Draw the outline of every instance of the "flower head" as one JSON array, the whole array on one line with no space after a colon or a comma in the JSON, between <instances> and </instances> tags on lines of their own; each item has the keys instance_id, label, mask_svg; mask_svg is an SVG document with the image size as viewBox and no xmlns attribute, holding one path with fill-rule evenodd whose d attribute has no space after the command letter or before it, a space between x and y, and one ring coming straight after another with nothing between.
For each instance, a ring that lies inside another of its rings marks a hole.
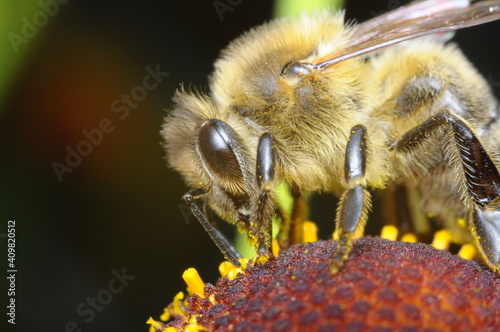
<instances>
[{"instance_id":1,"label":"flower head","mask_svg":"<svg viewBox=\"0 0 500 332\"><path fill-rule=\"evenodd\" d=\"M250 262L243 272L231 277L226 276L219 279L216 285L204 284L203 294L194 293L188 299L182 313L174 313L174 321L166 324L156 322L156 331L170 331L194 329L216 331L338 331L390 330L413 331L429 330L448 331L468 330L495 331L500 329L500 279L493 272L474 261L467 260L424 244L399 242L367 237L356 241L343 270L334 274L330 270L330 259L336 248L335 241L320 241L292 246L264 264L258 265Z\"/></svg>"}]
</instances>

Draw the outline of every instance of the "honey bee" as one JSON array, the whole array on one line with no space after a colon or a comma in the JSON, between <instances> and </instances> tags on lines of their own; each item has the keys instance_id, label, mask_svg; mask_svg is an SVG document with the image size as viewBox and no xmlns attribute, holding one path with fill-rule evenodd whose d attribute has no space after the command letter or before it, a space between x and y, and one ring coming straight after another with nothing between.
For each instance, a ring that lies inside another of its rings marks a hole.
<instances>
[{"instance_id":1,"label":"honey bee","mask_svg":"<svg viewBox=\"0 0 500 332\"><path fill-rule=\"evenodd\" d=\"M300 225L304 217L304 195L311 192L328 192L340 196L336 214L335 237L338 241L338 250L332 257L332 266L339 268L348 257L354 240L362 236L371 206L371 190L380 189L396 194L399 202L411 196L411 201L403 202L408 210L416 210L439 221L461 242L474 241L487 265L500 272L500 109L487 83L455 45L444 42L442 35L451 31L500 19L500 1L484 1L462 5L453 0L417 1L358 25L345 23L343 12L323 12L275 20L250 30L232 42L222 53L209 80L209 94L181 89L174 96L175 106L162 128L169 165L181 173L190 189L183 198L228 260L237 266L240 255L216 227L212 213L248 232L248 239L264 262L271 254L272 217L276 216L282 220L280 245L284 247L300 241ZM286 216L276 202L275 189L282 182L289 184L294 203L292 217ZM398 218L413 222L408 214L400 213ZM198 199L203 202L201 209L197 205Z\"/></svg>"}]
</instances>

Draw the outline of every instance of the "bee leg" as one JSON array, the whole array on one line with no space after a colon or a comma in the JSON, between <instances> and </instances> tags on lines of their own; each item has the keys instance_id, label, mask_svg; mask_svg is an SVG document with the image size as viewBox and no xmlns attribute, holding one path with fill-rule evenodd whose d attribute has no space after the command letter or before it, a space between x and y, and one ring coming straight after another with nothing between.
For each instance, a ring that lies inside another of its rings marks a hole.
<instances>
[{"instance_id":1,"label":"bee leg","mask_svg":"<svg viewBox=\"0 0 500 332\"><path fill-rule=\"evenodd\" d=\"M196 217L210 237L214 242L224 256L224 258L237 267L241 267L241 263L239 261L242 257L240 253L237 250L223 234L213 225L209 221L203 212L199 208L196 204L194 200L205 192L203 189L194 189L189 191L183 195L182 200L190 207L192 214Z\"/></svg>"},{"instance_id":2,"label":"bee leg","mask_svg":"<svg viewBox=\"0 0 500 332\"><path fill-rule=\"evenodd\" d=\"M254 210L250 220L249 231L248 231L250 242L256 244L257 254L257 261L261 262L265 262L268 258L272 256L271 244L272 232L272 215L274 211L274 205L270 195L273 188L275 176L275 144L273 136L268 133L264 133L259 139L257 151L256 176L257 180L257 184L260 191L256 198L257 200L254 205Z\"/></svg>"},{"instance_id":3,"label":"bee leg","mask_svg":"<svg viewBox=\"0 0 500 332\"><path fill-rule=\"evenodd\" d=\"M350 138L347 144L345 163L345 179L347 183L347 189L341 196L336 216L336 228L334 236L338 241L338 250L333 256L333 264L331 268L332 272L336 272L342 267L352 248L352 241L362 236L365 226L368 212L371 207L371 195L364 187L362 183L365 175L366 161L366 128L361 125L356 125L351 130Z\"/></svg>"},{"instance_id":4,"label":"bee leg","mask_svg":"<svg viewBox=\"0 0 500 332\"><path fill-rule=\"evenodd\" d=\"M394 146L400 151L407 151L419 145L436 128L443 125L450 125L461 163L469 195L474 205L470 220L470 226L475 242L487 264L493 269L500 272L500 173L477 137L465 121L451 111L443 111L425 121L421 124L407 132Z\"/></svg>"},{"instance_id":5,"label":"bee leg","mask_svg":"<svg viewBox=\"0 0 500 332\"><path fill-rule=\"evenodd\" d=\"M307 212L308 208L306 199L303 197L301 192L297 185L292 183L291 186L291 195L293 199L293 205L291 218L288 216L282 215L281 227L278 236L278 241L281 249L287 249L293 244L302 243L302 228Z\"/></svg>"},{"instance_id":6,"label":"bee leg","mask_svg":"<svg viewBox=\"0 0 500 332\"><path fill-rule=\"evenodd\" d=\"M387 220L389 225L393 225L397 227L402 236L409 233L417 236L419 242L431 242L433 234L432 227L426 214L419 208L418 203L420 200L419 193L416 188L409 187L404 185L396 185L385 190L383 194L384 202L384 219Z\"/></svg>"},{"instance_id":7,"label":"bee leg","mask_svg":"<svg viewBox=\"0 0 500 332\"><path fill-rule=\"evenodd\" d=\"M493 210L477 208L471 212L470 223L470 227L477 246L479 249L482 255L486 259L486 263L496 272L500 275L500 213L499 209Z\"/></svg>"},{"instance_id":8,"label":"bee leg","mask_svg":"<svg viewBox=\"0 0 500 332\"><path fill-rule=\"evenodd\" d=\"M301 191L296 185L292 185L291 189L291 193L293 198L293 207L291 220L290 235L289 233L290 244L302 243L302 227L308 208L306 200L302 195Z\"/></svg>"},{"instance_id":9,"label":"bee leg","mask_svg":"<svg viewBox=\"0 0 500 332\"><path fill-rule=\"evenodd\" d=\"M285 249L289 248L291 244L292 224L293 223L288 213L287 212L280 209L279 212L279 216L281 220L279 232L277 236L277 239L279 246L280 249Z\"/></svg>"}]
</instances>

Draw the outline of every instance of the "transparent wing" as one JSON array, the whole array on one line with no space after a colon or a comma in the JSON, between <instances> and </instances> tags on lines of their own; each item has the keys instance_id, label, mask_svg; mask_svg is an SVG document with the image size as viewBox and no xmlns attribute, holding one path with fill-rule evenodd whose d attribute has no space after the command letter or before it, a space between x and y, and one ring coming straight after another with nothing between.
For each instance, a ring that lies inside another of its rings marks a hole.
<instances>
[{"instance_id":1,"label":"transparent wing","mask_svg":"<svg viewBox=\"0 0 500 332\"><path fill-rule=\"evenodd\" d=\"M358 43L369 39L381 28L385 26L404 25L409 19L424 19L429 16L439 14L449 10L460 8L465 8L469 6L469 0L417 0L406 5L378 16L359 25L356 30L353 37Z\"/></svg>"},{"instance_id":2,"label":"transparent wing","mask_svg":"<svg viewBox=\"0 0 500 332\"><path fill-rule=\"evenodd\" d=\"M401 8L365 22L359 25L353 34L351 41L341 49L315 60L313 64L317 69L322 70L347 59L370 53L385 47L408 40L436 33L443 33L489 22L500 19L500 1L481 1L466 7L451 4L456 1L417 1Z\"/></svg>"}]
</instances>

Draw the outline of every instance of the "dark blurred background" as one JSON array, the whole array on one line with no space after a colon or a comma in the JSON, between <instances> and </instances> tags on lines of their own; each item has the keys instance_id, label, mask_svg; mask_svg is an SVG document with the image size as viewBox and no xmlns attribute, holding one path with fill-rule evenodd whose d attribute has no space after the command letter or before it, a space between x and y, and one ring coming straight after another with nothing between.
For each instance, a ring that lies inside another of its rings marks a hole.
<instances>
[{"instance_id":1,"label":"dark blurred background","mask_svg":"<svg viewBox=\"0 0 500 332\"><path fill-rule=\"evenodd\" d=\"M69 331L71 326L78 326L83 331L148 331L146 321L150 315L157 319L176 293L186 288L181 276L186 267L196 267L205 282L215 282L222 256L194 218L185 219L180 209L180 198L186 190L179 175L167 168L159 134L163 118L171 105L171 97L181 82L206 88L206 79L221 48L242 32L271 18L273 14L272 1L242 1L220 19L211 1L66 1L46 23L38 13L42 7L38 1L24 2L0 0L1 17L0 68L0 271L2 278L2 325L14 331ZM468 56L491 82L498 97L500 90L500 67L497 62L500 23L460 31L456 38ZM7 231L7 220L16 220L16 325L7 324ZM364 20L404 3L397 1L354 1L347 1L347 17ZM129 107L129 113L113 112L113 105L123 107L122 95L139 92L148 68L165 73L157 86L140 97L144 99ZM333 230L331 196L322 196L314 202L313 219L319 222L324 237ZM53 163L65 164L69 149L87 151L81 160L73 159L75 166L57 177ZM93 136L99 144L90 146L84 131L94 133L104 121L112 128L100 138ZM36 32L30 31L23 18L31 21L36 17L40 26ZM124 288L112 280L118 275L125 275ZM23 39L23 29L32 34L30 38ZM99 299L94 310L88 300Z\"/></svg>"}]
</instances>

